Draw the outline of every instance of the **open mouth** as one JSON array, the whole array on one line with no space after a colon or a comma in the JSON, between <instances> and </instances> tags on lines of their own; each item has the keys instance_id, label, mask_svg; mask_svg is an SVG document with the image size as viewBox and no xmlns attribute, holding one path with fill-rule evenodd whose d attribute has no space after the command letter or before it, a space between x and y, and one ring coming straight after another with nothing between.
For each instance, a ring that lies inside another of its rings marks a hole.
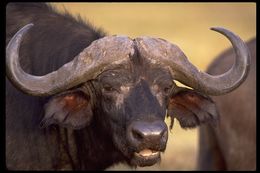
<instances>
[{"instance_id":1,"label":"open mouth","mask_svg":"<svg viewBox=\"0 0 260 173\"><path fill-rule=\"evenodd\" d=\"M144 166L150 166L156 163L160 160L160 151L157 151L149 149L144 149L138 152L134 152L134 159L136 163L136 165L143 167Z\"/></svg>"}]
</instances>

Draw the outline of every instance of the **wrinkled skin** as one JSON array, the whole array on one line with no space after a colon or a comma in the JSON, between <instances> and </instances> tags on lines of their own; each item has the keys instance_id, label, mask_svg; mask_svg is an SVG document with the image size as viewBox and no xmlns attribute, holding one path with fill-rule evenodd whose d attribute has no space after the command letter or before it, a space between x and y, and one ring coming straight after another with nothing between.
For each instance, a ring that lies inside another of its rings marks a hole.
<instances>
[{"instance_id":1,"label":"wrinkled skin","mask_svg":"<svg viewBox=\"0 0 260 173\"><path fill-rule=\"evenodd\" d=\"M220 116L220 121L217 128L213 128L207 125L200 126L200 134L199 169L202 170L256 170L256 39L252 39L246 43L251 52L251 67L248 78L246 80L238 89L224 96L218 97L214 97L213 99L216 103ZM228 69L233 64L234 52L230 49L219 56L210 66L207 71L211 74L219 74Z\"/></svg>"}]
</instances>

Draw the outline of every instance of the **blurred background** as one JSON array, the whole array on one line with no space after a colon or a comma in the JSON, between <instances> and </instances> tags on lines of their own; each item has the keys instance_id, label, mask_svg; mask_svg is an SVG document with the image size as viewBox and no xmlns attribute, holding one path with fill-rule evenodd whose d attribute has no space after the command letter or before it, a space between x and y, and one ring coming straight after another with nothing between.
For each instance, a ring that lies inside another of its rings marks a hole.
<instances>
[{"instance_id":1,"label":"blurred background","mask_svg":"<svg viewBox=\"0 0 260 173\"><path fill-rule=\"evenodd\" d=\"M232 31L238 35L245 41L246 41L256 36L256 3L50 3L62 13L66 10L75 15L80 15L84 20L88 21L98 28L102 28L109 35L126 35L132 38L143 36L159 37L177 45L181 48L193 64L203 71L205 71L207 67L214 58L231 45L225 37L215 32L210 30L210 27L218 26L223 27ZM196 170L196 163L198 144L198 128L186 130L180 128L176 120L174 126L169 135L168 142L166 151L162 155L161 163L150 167L136 168L138 170ZM132 170L126 165L121 164L108 168L108 170ZM169 124L169 119L166 119L167 124Z\"/></svg>"}]
</instances>

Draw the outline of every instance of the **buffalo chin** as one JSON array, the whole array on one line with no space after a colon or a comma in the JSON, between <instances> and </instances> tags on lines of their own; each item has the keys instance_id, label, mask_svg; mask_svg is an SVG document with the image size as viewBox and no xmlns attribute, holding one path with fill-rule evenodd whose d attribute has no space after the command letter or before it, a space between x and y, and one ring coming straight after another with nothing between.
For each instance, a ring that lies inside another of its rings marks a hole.
<instances>
[{"instance_id":1,"label":"buffalo chin","mask_svg":"<svg viewBox=\"0 0 260 173\"><path fill-rule=\"evenodd\" d=\"M155 164L161 160L160 153L159 151L157 154L150 156L148 156L144 157L136 153L134 155L132 159L131 160L131 165L139 166L140 167L151 166Z\"/></svg>"}]
</instances>

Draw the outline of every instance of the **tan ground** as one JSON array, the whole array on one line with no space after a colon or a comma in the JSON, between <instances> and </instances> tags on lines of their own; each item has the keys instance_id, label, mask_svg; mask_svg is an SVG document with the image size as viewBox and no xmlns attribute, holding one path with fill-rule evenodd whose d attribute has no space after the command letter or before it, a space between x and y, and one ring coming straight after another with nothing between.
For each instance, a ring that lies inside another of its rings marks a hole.
<instances>
[{"instance_id":1,"label":"tan ground","mask_svg":"<svg viewBox=\"0 0 260 173\"><path fill-rule=\"evenodd\" d=\"M213 31L209 30L210 27L217 26L224 27L231 30L240 36L244 41L256 36L256 3L51 3L61 11L65 8L74 14L78 14L87 19L96 26L104 28L110 35L127 35L133 38L146 35L150 36L163 38L179 46L189 58L189 60L201 70L205 70L207 66L212 60L217 55L230 45L226 38ZM175 126L169 136L166 152L162 156L162 161L160 165L156 165L151 167L137 168L141 170L147 169L150 170L195 170L197 151L197 140L198 138L197 129L191 130L182 130L176 121ZM131 168L121 164L108 169L110 170L127 170Z\"/></svg>"}]
</instances>

